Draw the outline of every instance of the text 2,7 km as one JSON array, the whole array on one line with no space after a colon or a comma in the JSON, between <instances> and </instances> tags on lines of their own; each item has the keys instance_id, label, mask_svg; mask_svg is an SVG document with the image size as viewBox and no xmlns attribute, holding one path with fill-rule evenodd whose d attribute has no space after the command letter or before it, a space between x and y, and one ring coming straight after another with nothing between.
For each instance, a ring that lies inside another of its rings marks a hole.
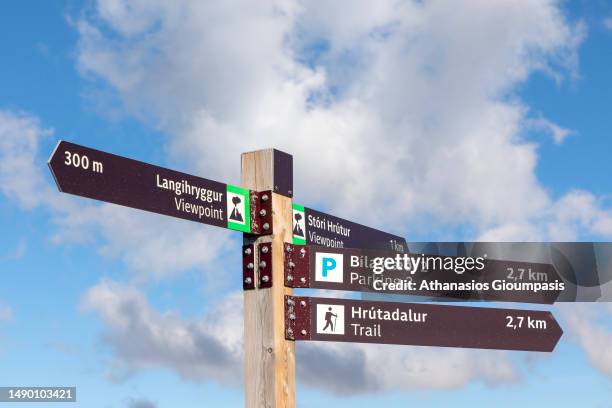
<instances>
[{"instance_id":1,"label":"text 2,7 km","mask_svg":"<svg viewBox=\"0 0 612 408\"><path fill-rule=\"evenodd\" d=\"M547 324L546 320L535 319L530 316L512 316L508 315L506 318L506 327L514 330L526 328L526 329L547 330Z\"/></svg>"}]
</instances>

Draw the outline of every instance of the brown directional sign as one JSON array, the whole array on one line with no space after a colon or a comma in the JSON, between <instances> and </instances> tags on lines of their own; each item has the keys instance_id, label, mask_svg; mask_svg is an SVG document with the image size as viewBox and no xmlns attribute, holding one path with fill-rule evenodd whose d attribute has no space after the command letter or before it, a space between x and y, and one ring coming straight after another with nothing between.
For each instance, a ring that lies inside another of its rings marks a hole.
<instances>
[{"instance_id":1,"label":"brown directional sign","mask_svg":"<svg viewBox=\"0 0 612 408\"><path fill-rule=\"evenodd\" d=\"M67 193L184 219L251 233L251 216L249 190L243 188L206 179L92 149L64 141L60 141L49 159L49 166L60 191Z\"/></svg>"},{"instance_id":2,"label":"brown directional sign","mask_svg":"<svg viewBox=\"0 0 612 408\"><path fill-rule=\"evenodd\" d=\"M355 300L287 296L285 308L286 338L296 340L334 341L385 344L492 349L552 352L563 332L550 312L508 309L467 307L442 305L363 301Z\"/></svg>"},{"instance_id":3,"label":"brown directional sign","mask_svg":"<svg viewBox=\"0 0 612 408\"><path fill-rule=\"evenodd\" d=\"M407 252L408 247L404 238L331 215L302 206L298 204L293 204L293 243L297 245L314 245L333 248L359 248L384 249L402 253Z\"/></svg>"},{"instance_id":4,"label":"brown directional sign","mask_svg":"<svg viewBox=\"0 0 612 408\"><path fill-rule=\"evenodd\" d=\"M300 247L286 244L285 253L286 284L290 287L308 287L312 288L407 295L416 295L442 297L470 300L484 300L552 304L562 291L564 284L554 267L548 264L508 261L480 258L473 258L467 262L465 257L437 256L429 256L422 254L398 254L391 251L344 248L329 248L314 246Z\"/></svg>"}]
</instances>

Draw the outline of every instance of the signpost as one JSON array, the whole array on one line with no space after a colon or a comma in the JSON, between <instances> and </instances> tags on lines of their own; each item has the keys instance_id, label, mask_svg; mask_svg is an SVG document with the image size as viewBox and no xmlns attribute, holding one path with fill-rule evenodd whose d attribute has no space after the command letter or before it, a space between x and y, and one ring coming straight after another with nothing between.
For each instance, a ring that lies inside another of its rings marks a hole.
<instances>
[{"instance_id":1,"label":"signpost","mask_svg":"<svg viewBox=\"0 0 612 408\"><path fill-rule=\"evenodd\" d=\"M562 334L562 330L550 312L506 309L435 305L431 304L380 302L353 300L286 296L286 335L288 339L406 345L512 350L547 352L553 351Z\"/></svg>"},{"instance_id":2,"label":"signpost","mask_svg":"<svg viewBox=\"0 0 612 408\"><path fill-rule=\"evenodd\" d=\"M368 262L354 266L352 258L384 254L399 256L408 252L408 245L403 238L292 203L293 189L292 156L274 149L261 150L242 154L242 187L221 183L92 149L61 140L49 159L49 166L60 191L102 201L243 232L242 254L244 302L245 406L254 408L295 407L295 340L352 341L356 342L542 351L552 351L563 332L549 312L331 299L293 297L293 287L311 287L363 291L374 277ZM554 279L556 272L548 265L537 264L521 265L491 260L480 281L499 276L509 278L508 267L537 268L541 279ZM520 296L511 300L553 302L556 295L545 299ZM483 299L500 300L491 294L485 293ZM428 276L435 277L440 271L433 269ZM318 272L316 266L318 262L325 267ZM321 246L312 249L304 244Z\"/></svg>"},{"instance_id":3,"label":"signpost","mask_svg":"<svg viewBox=\"0 0 612 408\"><path fill-rule=\"evenodd\" d=\"M466 262L466 257L437 256L429 256L421 254L398 254L391 251L347 248L330 248L315 246L300 247L287 244L285 250L285 280L287 286L297 288L308 288L408 295L430 296L469 300L481 300L552 304L561 292L560 284L563 282L554 267L549 264L497 260L482 258L482 269L474 262ZM393 261L383 265L384 260Z\"/></svg>"}]
</instances>

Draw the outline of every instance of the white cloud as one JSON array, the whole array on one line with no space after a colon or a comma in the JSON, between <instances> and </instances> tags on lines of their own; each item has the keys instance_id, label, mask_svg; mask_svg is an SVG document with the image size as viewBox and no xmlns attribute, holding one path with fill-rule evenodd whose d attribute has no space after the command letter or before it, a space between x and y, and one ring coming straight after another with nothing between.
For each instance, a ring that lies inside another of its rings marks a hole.
<instances>
[{"instance_id":1,"label":"white cloud","mask_svg":"<svg viewBox=\"0 0 612 408\"><path fill-rule=\"evenodd\" d=\"M24 208L33 208L46 199L50 187L45 183L41 173L37 170L38 166L38 151L41 139L52 134L51 130L42 128L37 118L23 113L14 113L0 110L0 181L0 191L6 195L15 198Z\"/></svg>"},{"instance_id":2,"label":"white cloud","mask_svg":"<svg viewBox=\"0 0 612 408\"><path fill-rule=\"evenodd\" d=\"M398 346L380 346L361 344L333 343L313 343L297 343L298 378L309 386L319 388L339 394L349 394L422 389L457 389L476 381L491 385L515 383L520 380L520 371L510 360L507 352L458 349Z\"/></svg>"},{"instance_id":3,"label":"white cloud","mask_svg":"<svg viewBox=\"0 0 612 408\"><path fill-rule=\"evenodd\" d=\"M120 258L141 278L162 279L196 267L206 270L215 265L229 245L230 239L229 233L189 222L173 220L160 216L108 204L101 204L59 193L52 183L46 163L46 154L40 151L40 146L53 132L42 127L37 119L31 115L0 110L0 192L27 210L38 208L48 210L55 224L59 227L51 238L57 243L78 242L93 242L99 245L101 253L107 256ZM26 249L26 241L21 241L13 254L8 254L13 258L22 257Z\"/></svg>"},{"instance_id":4,"label":"white cloud","mask_svg":"<svg viewBox=\"0 0 612 408\"><path fill-rule=\"evenodd\" d=\"M169 368L186 378L195 379L212 378L218 381L234 384L243 377L238 375L241 369L242 333L241 293L230 295L199 321L184 320L172 313L159 314L151 308L143 294L133 287L124 286L113 282L103 282L88 291L83 302L83 309L98 311L109 329L103 338L110 345L118 358L114 370L131 371L153 367Z\"/></svg>"},{"instance_id":5,"label":"white cloud","mask_svg":"<svg viewBox=\"0 0 612 408\"><path fill-rule=\"evenodd\" d=\"M567 137L574 133L572 130L564 128L547 119L542 117L538 117L527 121L527 126L532 129L538 131L542 131L548 133L552 138L555 144L559 145L563 143Z\"/></svg>"},{"instance_id":6,"label":"white cloud","mask_svg":"<svg viewBox=\"0 0 612 408\"><path fill-rule=\"evenodd\" d=\"M534 218L515 223L507 223L497 228L488 229L479 236L478 240L491 242L500 241L577 241L586 232L603 237L612 237L612 213L606 209L602 199L597 197L591 193L583 190L571 190L554 203L547 209Z\"/></svg>"},{"instance_id":7,"label":"white cloud","mask_svg":"<svg viewBox=\"0 0 612 408\"><path fill-rule=\"evenodd\" d=\"M597 369L607 376L612 377L612 326L610 325L612 314L612 308L609 303L592 303L590 304L572 303L570 304L563 304L561 309L564 320L564 325L570 333L579 343L584 350L591 364Z\"/></svg>"},{"instance_id":8,"label":"white cloud","mask_svg":"<svg viewBox=\"0 0 612 408\"><path fill-rule=\"evenodd\" d=\"M255 7L247 0L229 4L183 0L170 3L161 1L131 2L99 0L97 18L82 18L75 23L80 35L78 61L81 72L105 80L123 102L128 113L169 134L168 147L175 158L193 163L200 173L222 180L239 178L236 159L241 152L272 145L295 154L296 200L310 205L327 204L336 214L393 229L404 236L404 229L430 231L432 218L439 230L459 225L468 226L478 236L495 230L497 236L522 224L543 225L538 221L558 205L536 178L537 145L524 137L529 124L528 109L512 91L538 69L558 80L578 75L577 49L585 34L581 24L569 24L557 2L514 1L457 3L440 1L420 2L322 2L266 1ZM538 126L560 143L570 132L543 118ZM537 235L545 236L546 230L530 228Z\"/></svg>"},{"instance_id":9,"label":"white cloud","mask_svg":"<svg viewBox=\"0 0 612 408\"><path fill-rule=\"evenodd\" d=\"M208 272L219 266L218 262L231 247L229 232L213 228L207 228L195 223L174 220L157 214L147 213L108 204L97 206L90 206L55 219L60 228L53 237L55 243L60 243L85 241L98 236L103 238L99 245L99 252L104 256L120 258L139 279L151 278L158 280L171 277L193 268L201 268Z\"/></svg>"},{"instance_id":10,"label":"white cloud","mask_svg":"<svg viewBox=\"0 0 612 408\"><path fill-rule=\"evenodd\" d=\"M107 327L103 339L113 350L117 359L113 367L119 374L113 373L113 378L147 368L154 367L169 369L188 379L195 380L210 379L225 383L238 384L242 381L243 335L242 294L231 293L199 319L182 319L174 313L159 313L150 306L142 293L134 288L106 280L93 288L84 297L83 308L100 314ZM516 382L520 373L505 352L489 351L441 349L330 343L297 343L298 380L311 387L321 388L336 393L416 389L444 389L461 387L473 381L482 381L489 384Z\"/></svg>"}]
</instances>

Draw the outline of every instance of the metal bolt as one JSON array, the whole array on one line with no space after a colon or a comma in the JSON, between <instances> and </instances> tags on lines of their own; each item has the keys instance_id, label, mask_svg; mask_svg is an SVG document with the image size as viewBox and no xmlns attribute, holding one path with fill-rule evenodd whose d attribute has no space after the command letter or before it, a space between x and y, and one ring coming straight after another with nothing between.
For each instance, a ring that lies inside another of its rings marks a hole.
<instances>
[{"instance_id":1,"label":"metal bolt","mask_svg":"<svg viewBox=\"0 0 612 408\"><path fill-rule=\"evenodd\" d=\"M289 315L289 319L291 320L295 320L296 319L296 315L294 313L290 313Z\"/></svg>"},{"instance_id":2,"label":"metal bolt","mask_svg":"<svg viewBox=\"0 0 612 408\"><path fill-rule=\"evenodd\" d=\"M267 246L262 246L261 248L261 252L265 254L266 253L268 253L269 249L269 247Z\"/></svg>"},{"instance_id":3,"label":"metal bolt","mask_svg":"<svg viewBox=\"0 0 612 408\"><path fill-rule=\"evenodd\" d=\"M302 307L306 307L306 301L302 300L301 302L300 300L300 304Z\"/></svg>"},{"instance_id":4,"label":"metal bolt","mask_svg":"<svg viewBox=\"0 0 612 408\"><path fill-rule=\"evenodd\" d=\"M265 209L261 209L259 212L259 215L262 217L266 216L267 213Z\"/></svg>"},{"instance_id":5,"label":"metal bolt","mask_svg":"<svg viewBox=\"0 0 612 408\"><path fill-rule=\"evenodd\" d=\"M302 336L306 336L307 332L305 329L302 329L301 332Z\"/></svg>"},{"instance_id":6,"label":"metal bolt","mask_svg":"<svg viewBox=\"0 0 612 408\"><path fill-rule=\"evenodd\" d=\"M252 252L251 248L249 247L247 247L244 252L246 255L250 255Z\"/></svg>"},{"instance_id":7,"label":"metal bolt","mask_svg":"<svg viewBox=\"0 0 612 408\"><path fill-rule=\"evenodd\" d=\"M260 268L265 268L267 265L268 264L264 261L261 261L259 264Z\"/></svg>"},{"instance_id":8,"label":"metal bolt","mask_svg":"<svg viewBox=\"0 0 612 408\"><path fill-rule=\"evenodd\" d=\"M287 331L287 335L291 337L293 336L293 330L290 328L288 328Z\"/></svg>"},{"instance_id":9,"label":"metal bolt","mask_svg":"<svg viewBox=\"0 0 612 408\"><path fill-rule=\"evenodd\" d=\"M266 201L268 201L269 197L267 194L263 194L261 198L261 200L265 202Z\"/></svg>"},{"instance_id":10,"label":"metal bolt","mask_svg":"<svg viewBox=\"0 0 612 408\"><path fill-rule=\"evenodd\" d=\"M265 230L269 230L269 223L264 223L263 225L263 229Z\"/></svg>"},{"instance_id":11,"label":"metal bolt","mask_svg":"<svg viewBox=\"0 0 612 408\"><path fill-rule=\"evenodd\" d=\"M305 248L301 248L300 251L301 256L304 257L306 253L306 252Z\"/></svg>"},{"instance_id":12,"label":"metal bolt","mask_svg":"<svg viewBox=\"0 0 612 408\"><path fill-rule=\"evenodd\" d=\"M287 305L292 306L295 304L294 300L290 298L288 298L287 301Z\"/></svg>"},{"instance_id":13,"label":"metal bolt","mask_svg":"<svg viewBox=\"0 0 612 408\"><path fill-rule=\"evenodd\" d=\"M246 277L248 278L245 278L244 282L247 284L251 284L252 282L252 281L251 277Z\"/></svg>"},{"instance_id":14,"label":"metal bolt","mask_svg":"<svg viewBox=\"0 0 612 408\"><path fill-rule=\"evenodd\" d=\"M288 275L287 277L287 281L290 282L294 281L293 280L293 276L292 275Z\"/></svg>"},{"instance_id":15,"label":"metal bolt","mask_svg":"<svg viewBox=\"0 0 612 408\"><path fill-rule=\"evenodd\" d=\"M292 246L290 245L286 245L286 252L292 252L293 250Z\"/></svg>"},{"instance_id":16,"label":"metal bolt","mask_svg":"<svg viewBox=\"0 0 612 408\"><path fill-rule=\"evenodd\" d=\"M269 280L269 276L265 275L261 277L261 280L264 282L268 282Z\"/></svg>"},{"instance_id":17,"label":"metal bolt","mask_svg":"<svg viewBox=\"0 0 612 408\"><path fill-rule=\"evenodd\" d=\"M300 282L304 284L306 283L306 279L305 277L301 277L300 280Z\"/></svg>"},{"instance_id":18,"label":"metal bolt","mask_svg":"<svg viewBox=\"0 0 612 408\"><path fill-rule=\"evenodd\" d=\"M292 269L295 267L295 263L291 261L288 263L289 268L293 268Z\"/></svg>"},{"instance_id":19,"label":"metal bolt","mask_svg":"<svg viewBox=\"0 0 612 408\"><path fill-rule=\"evenodd\" d=\"M248 263L247 265L247 269L253 269L254 267L253 263Z\"/></svg>"}]
</instances>

